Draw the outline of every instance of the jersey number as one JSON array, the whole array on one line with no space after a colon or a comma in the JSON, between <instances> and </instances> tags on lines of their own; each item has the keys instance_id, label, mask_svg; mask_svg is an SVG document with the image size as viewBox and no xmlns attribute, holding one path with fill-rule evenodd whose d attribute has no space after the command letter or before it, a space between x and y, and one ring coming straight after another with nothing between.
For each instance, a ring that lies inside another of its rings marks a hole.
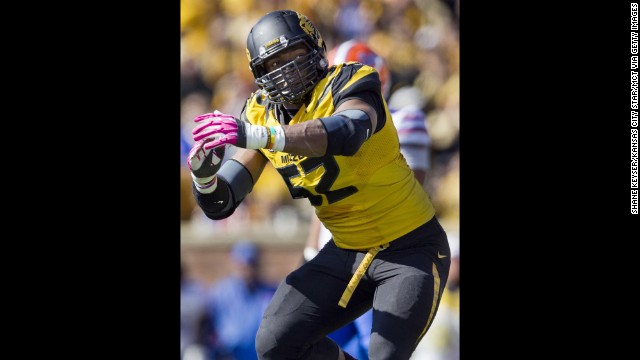
<instances>
[{"instance_id":1,"label":"jersey number","mask_svg":"<svg viewBox=\"0 0 640 360\"><path fill-rule=\"evenodd\" d=\"M307 197L312 205L317 206L322 205L322 196L313 194L304 188L299 186L293 186L290 179L296 177L306 174L321 166L325 167L325 171L314 190L319 194L323 194L327 197L328 205L347 197L359 191L355 186L349 186L341 189L329 190L339 175L340 170L334 156L327 156L319 158L307 158L299 163L304 173L302 175L295 164L288 165L277 169L283 178L293 198L300 198Z\"/></svg>"}]
</instances>

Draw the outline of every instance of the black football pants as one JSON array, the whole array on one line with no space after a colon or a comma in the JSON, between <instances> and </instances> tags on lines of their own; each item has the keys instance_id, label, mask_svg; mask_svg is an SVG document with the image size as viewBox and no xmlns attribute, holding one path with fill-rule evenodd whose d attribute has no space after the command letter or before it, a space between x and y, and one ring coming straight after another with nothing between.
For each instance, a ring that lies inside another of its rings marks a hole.
<instances>
[{"instance_id":1,"label":"black football pants","mask_svg":"<svg viewBox=\"0 0 640 360\"><path fill-rule=\"evenodd\" d=\"M394 241L387 248L376 255L345 308L338 306L338 302L353 274L367 252L339 249L332 240L326 244L316 257L288 275L279 286L264 314L256 339L256 348L259 359L266 360L306 359L329 360L337 359L338 347L326 335L354 320L373 306L373 322L369 350L370 360L395 359L409 359L416 346L431 324L436 313L448 277L450 262L450 251L446 235L435 216L432 220Z\"/></svg>"}]
</instances>

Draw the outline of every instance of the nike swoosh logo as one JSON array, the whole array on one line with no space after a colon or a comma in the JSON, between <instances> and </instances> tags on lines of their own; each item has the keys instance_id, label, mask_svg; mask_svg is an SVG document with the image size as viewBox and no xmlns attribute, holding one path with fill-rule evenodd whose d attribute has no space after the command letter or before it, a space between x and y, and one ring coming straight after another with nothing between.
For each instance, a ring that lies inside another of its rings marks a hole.
<instances>
[{"instance_id":1,"label":"nike swoosh logo","mask_svg":"<svg viewBox=\"0 0 640 360\"><path fill-rule=\"evenodd\" d=\"M444 255L440 254L439 250L437 256L439 257L437 258L443 259L441 258L446 258L447 256L448 255Z\"/></svg>"}]
</instances>

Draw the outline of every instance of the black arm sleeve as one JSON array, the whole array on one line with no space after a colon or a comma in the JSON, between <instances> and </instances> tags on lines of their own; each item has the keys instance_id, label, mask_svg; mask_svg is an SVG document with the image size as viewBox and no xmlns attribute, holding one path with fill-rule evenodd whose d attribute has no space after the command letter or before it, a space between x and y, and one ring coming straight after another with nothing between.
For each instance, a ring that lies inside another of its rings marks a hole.
<instances>
[{"instance_id":1,"label":"black arm sleeve","mask_svg":"<svg viewBox=\"0 0 640 360\"><path fill-rule=\"evenodd\" d=\"M196 190L195 184L192 184L193 193L197 203L207 217L214 220L218 220L223 219L231 215L235 210L235 206L231 206L236 202L232 200L233 196L226 181L223 180L218 177L216 190L212 193L208 194L203 194Z\"/></svg>"},{"instance_id":2,"label":"black arm sleeve","mask_svg":"<svg viewBox=\"0 0 640 360\"><path fill-rule=\"evenodd\" d=\"M192 186L194 195L198 204L208 218L215 220L223 219L232 215L236 208L251 191L253 187L254 182L250 173L242 164L234 159L230 159L223 164L217 174L217 188L212 194L202 194L196 189L195 184Z\"/></svg>"}]
</instances>

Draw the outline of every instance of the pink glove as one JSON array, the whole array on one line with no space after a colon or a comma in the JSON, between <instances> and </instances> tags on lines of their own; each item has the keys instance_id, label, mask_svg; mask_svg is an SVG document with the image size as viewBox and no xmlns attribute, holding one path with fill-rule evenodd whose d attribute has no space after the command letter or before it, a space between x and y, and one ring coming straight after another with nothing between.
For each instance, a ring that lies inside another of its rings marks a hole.
<instances>
[{"instance_id":1,"label":"pink glove","mask_svg":"<svg viewBox=\"0 0 640 360\"><path fill-rule=\"evenodd\" d=\"M224 114L216 110L212 113L203 114L195 118L194 121L201 124L195 128L192 132L194 136L194 141L207 141L203 148L207 150L218 147L225 144L229 144L248 149L258 149L263 148L267 145L269 138L269 130L264 126L252 125L235 118L233 116Z\"/></svg>"},{"instance_id":2,"label":"pink glove","mask_svg":"<svg viewBox=\"0 0 640 360\"><path fill-rule=\"evenodd\" d=\"M243 125L232 116L224 114L216 110L214 113L209 113L198 116L193 120L197 123L201 123L200 125L193 129L192 133L196 142L202 140L209 141L205 144L204 149L208 150L219 146L225 144L237 145L241 148L242 140L238 145L238 136L239 128Z\"/></svg>"}]
</instances>

